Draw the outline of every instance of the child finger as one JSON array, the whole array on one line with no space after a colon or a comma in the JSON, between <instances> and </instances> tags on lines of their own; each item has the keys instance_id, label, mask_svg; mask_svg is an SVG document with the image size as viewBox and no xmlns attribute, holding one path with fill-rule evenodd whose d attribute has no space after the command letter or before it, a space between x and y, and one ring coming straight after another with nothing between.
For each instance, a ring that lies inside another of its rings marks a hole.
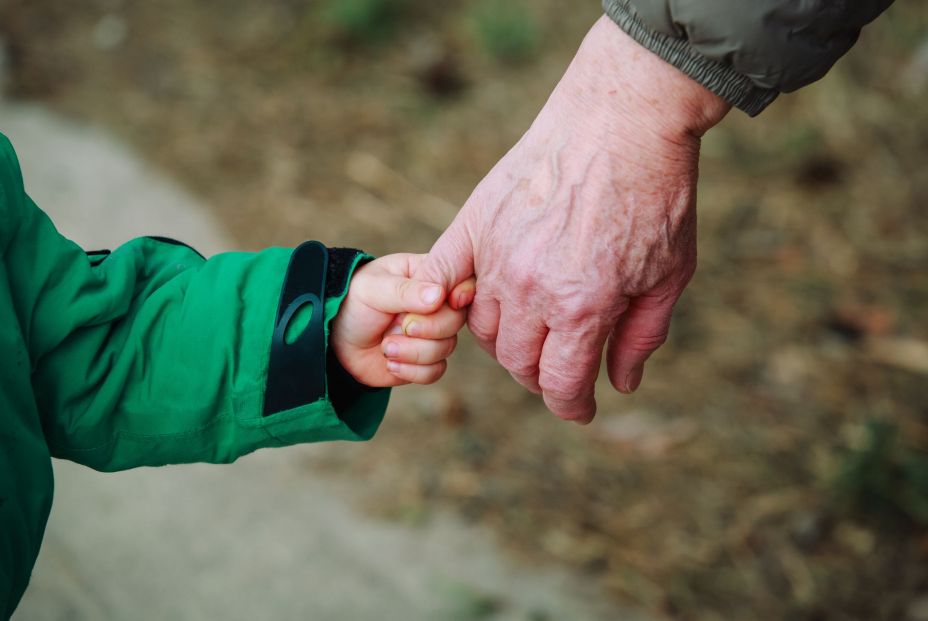
<instances>
[{"instance_id":1,"label":"child finger","mask_svg":"<svg viewBox=\"0 0 928 621\"><path fill-rule=\"evenodd\" d=\"M450 356L456 347L457 341L456 336L444 339L422 339L399 336L389 336L382 342L382 350L386 358L400 362L423 365L434 364Z\"/></svg>"},{"instance_id":2,"label":"child finger","mask_svg":"<svg viewBox=\"0 0 928 621\"><path fill-rule=\"evenodd\" d=\"M352 289L357 300L372 308L385 313L419 312L424 313L432 313L441 306L446 296L443 287L438 284L423 282L382 271L360 271L352 282Z\"/></svg>"},{"instance_id":3,"label":"child finger","mask_svg":"<svg viewBox=\"0 0 928 621\"><path fill-rule=\"evenodd\" d=\"M428 339L440 339L449 338L459 332L466 322L466 311L457 311L445 305L434 313L427 315L423 315L412 313L407 314L402 323L402 327L406 336L410 337Z\"/></svg>"},{"instance_id":4,"label":"child finger","mask_svg":"<svg viewBox=\"0 0 928 621\"><path fill-rule=\"evenodd\" d=\"M398 362L393 360L387 360L387 367L388 371L395 376L405 381L417 384L432 384L440 379L447 369L447 362L443 360L437 363L429 365L418 365Z\"/></svg>"}]
</instances>

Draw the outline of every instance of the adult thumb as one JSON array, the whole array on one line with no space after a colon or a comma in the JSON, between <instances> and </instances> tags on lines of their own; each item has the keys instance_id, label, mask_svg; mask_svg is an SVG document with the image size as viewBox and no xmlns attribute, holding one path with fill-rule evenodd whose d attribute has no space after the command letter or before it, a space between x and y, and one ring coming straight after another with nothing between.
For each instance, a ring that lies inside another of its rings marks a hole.
<instances>
[{"instance_id":1,"label":"adult thumb","mask_svg":"<svg viewBox=\"0 0 928 621\"><path fill-rule=\"evenodd\" d=\"M458 285L474 274L474 251L471 239L460 213L449 227L439 238L428 253L420 262L412 277L420 281L435 283L442 285L446 291L450 292Z\"/></svg>"}]
</instances>

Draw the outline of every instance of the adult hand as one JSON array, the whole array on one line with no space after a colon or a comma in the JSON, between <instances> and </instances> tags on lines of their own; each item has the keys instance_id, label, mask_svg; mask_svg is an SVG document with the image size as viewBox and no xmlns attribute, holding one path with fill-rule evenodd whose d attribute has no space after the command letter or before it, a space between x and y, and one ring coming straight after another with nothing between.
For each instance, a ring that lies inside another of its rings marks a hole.
<instances>
[{"instance_id":1,"label":"adult hand","mask_svg":"<svg viewBox=\"0 0 928 621\"><path fill-rule=\"evenodd\" d=\"M478 290L467 323L480 344L528 389L543 393L546 404L559 417L585 424L595 415L594 387L605 343L609 338L608 371L613 386L624 393L634 392L641 380L645 361L667 336L672 309L696 268L695 192L700 136L728 112L728 104L632 40L605 16L591 30L568 70L528 132L480 184L418 269L415 278L443 284L447 290L475 273Z\"/></svg>"}]
</instances>

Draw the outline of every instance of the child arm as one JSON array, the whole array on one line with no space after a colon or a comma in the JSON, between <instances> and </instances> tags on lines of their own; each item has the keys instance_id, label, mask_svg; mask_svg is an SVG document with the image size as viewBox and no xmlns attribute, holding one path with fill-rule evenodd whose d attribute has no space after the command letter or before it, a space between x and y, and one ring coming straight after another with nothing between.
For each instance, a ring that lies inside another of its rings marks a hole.
<instances>
[{"instance_id":1,"label":"child arm","mask_svg":"<svg viewBox=\"0 0 928 621\"><path fill-rule=\"evenodd\" d=\"M0 247L7 289L22 338L23 364L28 365L35 407L51 454L103 470L199 461L228 462L259 448L325 440L365 440L377 430L388 400L388 391L364 388L341 369L328 347L328 327L343 301L351 275L366 256L354 251L343 251L329 265L324 306L321 324L325 331L315 350L275 363L272 343L281 314L282 290L302 293L300 281L290 279L300 266L292 249L274 248L258 253L228 253L206 260L190 248L170 241L148 238L133 239L107 256L89 255L58 233L45 214L26 196L12 150L6 142L0 190ZM305 394L305 401L282 400L286 407L267 411L269 368L275 365L299 377L300 368L321 364L325 374L322 394Z\"/></svg>"}]
</instances>

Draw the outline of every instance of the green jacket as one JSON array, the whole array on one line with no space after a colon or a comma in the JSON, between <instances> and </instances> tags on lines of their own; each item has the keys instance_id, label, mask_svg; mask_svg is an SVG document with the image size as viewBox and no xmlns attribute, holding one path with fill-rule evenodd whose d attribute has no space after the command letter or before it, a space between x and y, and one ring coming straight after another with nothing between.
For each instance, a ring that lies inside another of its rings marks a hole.
<instances>
[{"instance_id":1,"label":"green jacket","mask_svg":"<svg viewBox=\"0 0 928 621\"><path fill-rule=\"evenodd\" d=\"M328 323L337 312L353 269L368 257L356 251L328 250L313 242L295 250L275 248L258 253L227 253L206 260L186 245L147 237L130 241L112 253L87 253L58 233L46 215L26 195L16 157L8 140L0 133L0 619L8 619L23 594L38 552L52 501L53 485L50 457L67 459L104 471L187 462L229 462L259 448L329 440L363 440L372 437L382 418L390 392L359 386L327 352ZM313 315L322 298L325 313Z\"/></svg>"},{"instance_id":2,"label":"green jacket","mask_svg":"<svg viewBox=\"0 0 928 621\"><path fill-rule=\"evenodd\" d=\"M892 4L890 0L602 0L605 11L618 25L637 41L733 105L753 116L759 113L782 92L791 92L821 78L855 43L862 28Z\"/></svg>"}]
</instances>

